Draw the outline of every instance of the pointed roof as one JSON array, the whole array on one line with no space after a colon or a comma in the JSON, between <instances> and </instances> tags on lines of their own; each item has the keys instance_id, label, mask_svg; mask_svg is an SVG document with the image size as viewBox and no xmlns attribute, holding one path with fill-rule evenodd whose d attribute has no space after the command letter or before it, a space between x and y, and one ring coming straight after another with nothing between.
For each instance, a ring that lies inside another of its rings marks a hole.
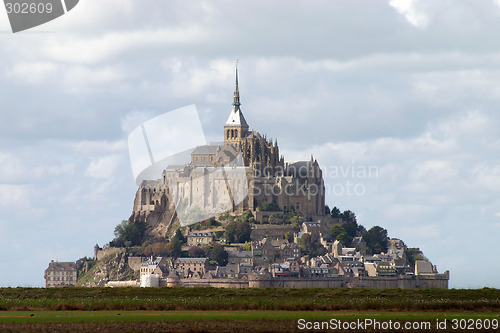
<instances>
[{"instance_id":1,"label":"pointed roof","mask_svg":"<svg viewBox=\"0 0 500 333\"><path fill-rule=\"evenodd\" d=\"M240 109L233 106L233 110L232 110L228 119L225 125L226 126L234 126L249 127Z\"/></svg>"},{"instance_id":2,"label":"pointed roof","mask_svg":"<svg viewBox=\"0 0 500 333\"><path fill-rule=\"evenodd\" d=\"M235 88L234 93L233 108L227 121L225 125L228 126L237 126L248 127L248 125L241 111L240 107L241 103L240 102L238 82L238 71L237 66L238 62L237 60L236 67L236 75Z\"/></svg>"}]
</instances>

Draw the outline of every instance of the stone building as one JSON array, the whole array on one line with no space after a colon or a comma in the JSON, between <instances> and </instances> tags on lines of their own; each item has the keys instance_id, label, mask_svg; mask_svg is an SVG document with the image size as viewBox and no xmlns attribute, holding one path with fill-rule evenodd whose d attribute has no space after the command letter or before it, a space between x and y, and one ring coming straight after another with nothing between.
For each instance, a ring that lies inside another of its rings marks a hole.
<instances>
[{"instance_id":1,"label":"stone building","mask_svg":"<svg viewBox=\"0 0 500 333\"><path fill-rule=\"evenodd\" d=\"M176 268L177 272L181 274L181 277L202 277L204 273L208 270L209 263L207 258L178 258L176 261Z\"/></svg>"},{"instance_id":2,"label":"stone building","mask_svg":"<svg viewBox=\"0 0 500 333\"><path fill-rule=\"evenodd\" d=\"M190 246L202 246L210 244L213 240L214 236L212 232L191 232L186 236L187 240L187 245Z\"/></svg>"},{"instance_id":3,"label":"stone building","mask_svg":"<svg viewBox=\"0 0 500 333\"><path fill-rule=\"evenodd\" d=\"M277 140L272 140L250 128L242 112L238 84L238 72L236 68L236 85L233 98L233 107L223 128L224 142L196 147L191 154L191 161L184 165L168 165L162 173L162 179L143 181L136 194L133 213L129 219L147 221L154 233L161 235L177 216L182 225L188 225L225 212L242 212L246 210L256 211L259 206L266 202L275 203L282 211L296 210L309 219L325 216L325 188L321 170L317 161L312 158L308 161L285 162L284 157L280 155Z\"/></svg>"},{"instance_id":4,"label":"stone building","mask_svg":"<svg viewBox=\"0 0 500 333\"><path fill-rule=\"evenodd\" d=\"M164 257L159 257L155 258L151 257L151 258L141 263L140 270L140 275L147 275L156 274L160 277L166 277L169 271L172 267L172 263L170 258Z\"/></svg>"},{"instance_id":5,"label":"stone building","mask_svg":"<svg viewBox=\"0 0 500 333\"><path fill-rule=\"evenodd\" d=\"M58 262L52 260L46 270L44 275L46 283L46 288L54 287L75 286L77 282L77 273L76 264L73 262Z\"/></svg>"}]
</instances>

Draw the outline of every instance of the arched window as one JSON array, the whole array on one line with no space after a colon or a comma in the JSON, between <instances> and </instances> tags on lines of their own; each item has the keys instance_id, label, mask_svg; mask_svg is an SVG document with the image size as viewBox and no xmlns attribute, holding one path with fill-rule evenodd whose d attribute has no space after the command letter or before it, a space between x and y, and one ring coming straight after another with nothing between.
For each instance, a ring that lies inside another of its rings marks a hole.
<instances>
[{"instance_id":1,"label":"arched window","mask_svg":"<svg viewBox=\"0 0 500 333\"><path fill-rule=\"evenodd\" d=\"M232 128L231 133L231 138L234 138L234 131Z\"/></svg>"},{"instance_id":2,"label":"arched window","mask_svg":"<svg viewBox=\"0 0 500 333\"><path fill-rule=\"evenodd\" d=\"M229 139L230 135L230 130L227 130L227 139Z\"/></svg>"},{"instance_id":3,"label":"arched window","mask_svg":"<svg viewBox=\"0 0 500 333\"><path fill-rule=\"evenodd\" d=\"M238 137L238 131L236 128L235 133L235 137Z\"/></svg>"}]
</instances>

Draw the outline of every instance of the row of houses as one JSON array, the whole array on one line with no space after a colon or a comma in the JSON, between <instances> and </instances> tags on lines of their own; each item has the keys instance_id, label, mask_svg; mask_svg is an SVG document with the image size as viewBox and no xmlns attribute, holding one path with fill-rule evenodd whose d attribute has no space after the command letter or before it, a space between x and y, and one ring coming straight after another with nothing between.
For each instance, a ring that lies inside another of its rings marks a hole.
<instances>
[{"instance_id":1,"label":"row of houses","mask_svg":"<svg viewBox=\"0 0 500 333\"><path fill-rule=\"evenodd\" d=\"M349 277L386 277L406 275L430 275L438 273L436 267L427 261L417 261L413 267L408 266L406 257L404 243L397 239L391 239L388 252L371 255L366 255L366 245L360 237L355 238L352 243L354 247L344 247L341 242L323 237L323 227L320 223L312 222L305 222L302 226L301 231L295 234L292 242L276 236L272 239L267 237L251 242L251 249L246 251L239 247L226 247L228 254L228 262L226 266L212 266L207 258L179 258L159 257L155 258L129 257L128 262L130 267L140 273L141 278L153 275L165 280L168 276L183 279L247 279L249 274L265 272L274 278L286 277L325 278L342 276ZM77 283L77 271L74 263L67 263L51 262L45 273L46 287L73 285ZM298 240L306 233L310 234L312 239L319 241L325 248L328 253L316 257L304 256ZM190 232L187 237L187 247L210 245L215 239L213 232Z\"/></svg>"}]
</instances>

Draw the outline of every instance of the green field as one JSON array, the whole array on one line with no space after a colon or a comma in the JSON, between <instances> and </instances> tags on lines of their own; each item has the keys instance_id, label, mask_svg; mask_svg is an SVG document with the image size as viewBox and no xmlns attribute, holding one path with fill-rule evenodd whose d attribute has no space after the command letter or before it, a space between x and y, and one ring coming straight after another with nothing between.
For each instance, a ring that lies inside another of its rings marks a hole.
<instances>
[{"instance_id":1,"label":"green field","mask_svg":"<svg viewBox=\"0 0 500 333\"><path fill-rule=\"evenodd\" d=\"M333 319L343 322L353 322L366 319L381 322L394 322L405 323L426 322L434 326L437 320L442 321L447 320L449 330L439 330L443 332L455 332L460 330L451 329L450 325L452 320L470 319L483 322L488 321L499 323L500 314L491 312L410 312L388 311L239 311L28 311L5 311L0 313L0 331L18 332L31 331L64 332L91 332L95 331L118 332L141 332L146 330L159 331L175 331L232 332L236 330L240 332L280 332L299 331L298 326L299 320L310 322L329 322ZM360 330L348 330L356 332L378 332L374 327L365 327Z\"/></svg>"},{"instance_id":2,"label":"green field","mask_svg":"<svg viewBox=\"0 0 500 333\"><path fill-rule=\"evenodd\" d=\"M277 310L300 311L379 310L430 311L483 311L495 312L500 310L500 290L487 288L470 290L452 289L448 290L442 289L357 289L353 288L311 289L287 289L281 288L257 289L179 288L54 288L50 289L38 288L1 288L0 293L0 311L23 311L79 310L83 311L106 310L150 310L155 311L188 310Z\"/></svg>"},{"instance_id":3,"label":"green field","mask_svg":"<svg viewBox=\"0 0 500 333\"><path fill-rule=\"evenodd\" d=\"M333 318L345 321L372 319L383 321L414 322L461 319L486 320L500 320L500 290L487 288L475 290L411 289L351 289L347 288L327 289L227 289L205 288L56 288L52 289L34 288L2 288L0 292L0 332L22 332L26 331L47 332L92 332L96 331L117 332L167 331L178 332L192 331L219 332L271 332L298 331L297 324L299 319L315 322L326 322ZM440 332L455 332L460 330L441 330ZM378 330L358 330L364 332Z\"/></svg>"}]
</instances>

